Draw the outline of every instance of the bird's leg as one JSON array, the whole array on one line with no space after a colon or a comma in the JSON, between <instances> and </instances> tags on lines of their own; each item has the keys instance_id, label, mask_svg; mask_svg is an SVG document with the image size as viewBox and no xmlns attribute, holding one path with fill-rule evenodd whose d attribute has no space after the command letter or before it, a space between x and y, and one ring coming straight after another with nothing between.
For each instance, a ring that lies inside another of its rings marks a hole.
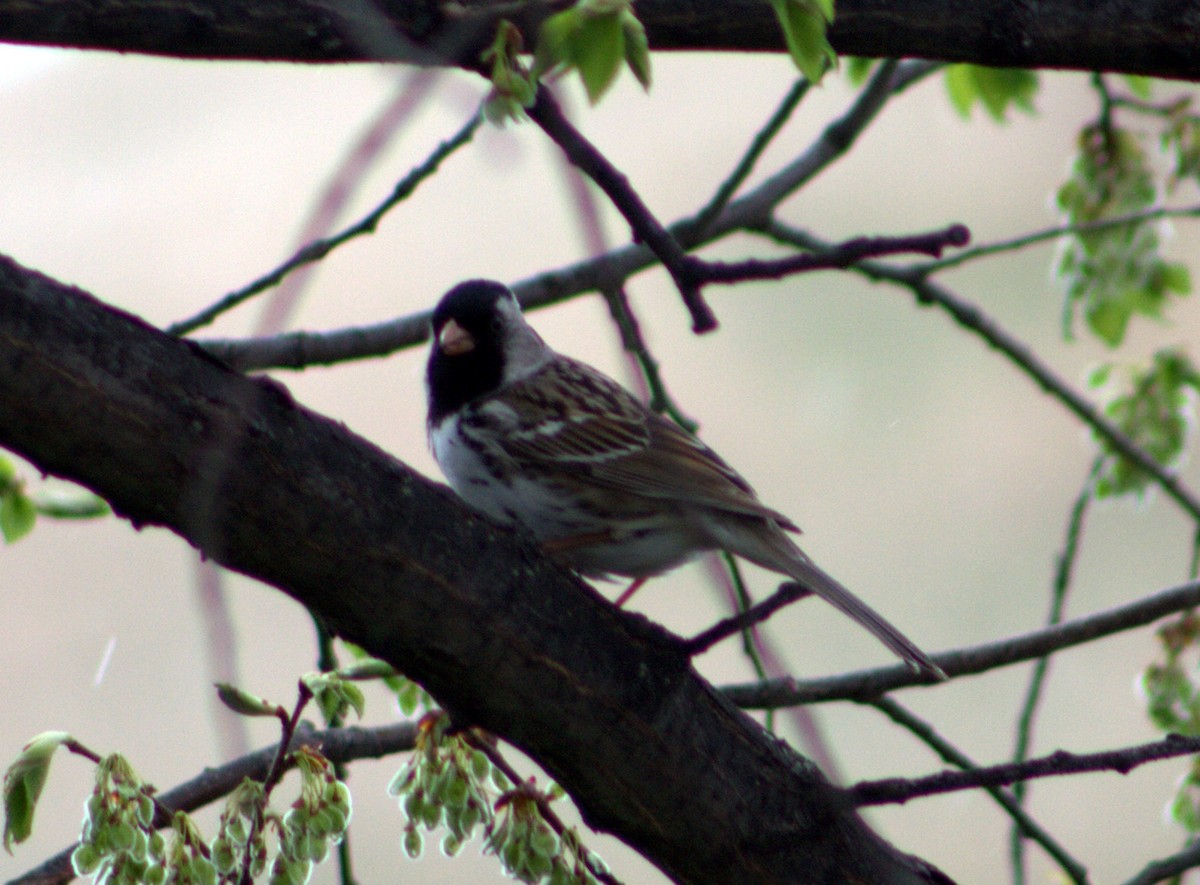
<instances>
[{"instance_id":1,"label":"bird's leg","mask_svg":"<svg viewBox=\"0 0 1200 885\"><path fill-rule=\"evenodd\" d=\"M619 596L614 605L619 608L623 607L624 605L645 582L649 578L645 577L640 577L633 580L623 593Z\"/></svg>"},{"instance_id":2,"label":"bird's leg","mask_svg":"<svg viewBox=\"0 0 1200 885\"><path fill-rule=\"evenodd\" d=\"M571 550L603 543L612 543L615 534L610 530L600 531L552 539L541 542L542 549L548 555L554 557L564 554L569 554ZM633 580L630 584L614 603L618 607L622 607L628 601L648 578L642 577Z\"/></svg>"}]
</instances>

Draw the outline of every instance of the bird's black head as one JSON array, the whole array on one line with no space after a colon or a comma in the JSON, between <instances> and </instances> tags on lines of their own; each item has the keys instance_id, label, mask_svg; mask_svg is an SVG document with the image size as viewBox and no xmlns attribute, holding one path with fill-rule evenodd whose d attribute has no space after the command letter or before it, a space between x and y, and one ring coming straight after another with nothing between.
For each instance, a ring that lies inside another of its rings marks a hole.
<instances>
[{"instance_id":1,"label":"bird's black head","mask_svg":"<svg viewBox=\"0 0 1200 885\"><path fill-rule=\"evenodd\" d=\"M427 365L428 419L431 425L470 402L499 388L504 379L507 356L506 342L513 323L523 325L518 306L510 290L501 283L487 280L470 280L457 285L444 295L432 314L431 349Z\"/></svg>"}]
</instances>

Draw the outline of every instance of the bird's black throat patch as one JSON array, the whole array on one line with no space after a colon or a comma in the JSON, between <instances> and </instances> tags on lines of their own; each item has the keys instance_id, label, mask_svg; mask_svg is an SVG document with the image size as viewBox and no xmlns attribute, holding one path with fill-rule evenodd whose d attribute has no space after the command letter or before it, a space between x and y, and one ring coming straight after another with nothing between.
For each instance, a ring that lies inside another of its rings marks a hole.
<instances>
[{"instance_id":1,"label":"bird's black throat patch","mask_svg":"<svg viewBox=\"0 0 1200 885\"><path fill-rule=\"evenodd\" d=\"M511 297L502 285L488 281L467 281L450 290L437 305L432 318L433 345L427 367L427 382L429 390L429 422L431 426L469 403L498 389L504 377L505 359L502 343L503 323L498 307L499 299ZM471 336L474 346L466 352L452 356L445 353L437 346L438 337L451 319Z\"/></svg>"}]
</instances>

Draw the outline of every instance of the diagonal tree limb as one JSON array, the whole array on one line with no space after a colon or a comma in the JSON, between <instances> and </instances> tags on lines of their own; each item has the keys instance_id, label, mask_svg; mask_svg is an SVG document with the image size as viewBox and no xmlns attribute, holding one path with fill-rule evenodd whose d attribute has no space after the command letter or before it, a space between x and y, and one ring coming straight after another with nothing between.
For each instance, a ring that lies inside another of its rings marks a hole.
<instances>
[{"instance_id":1,"label":"diagonal tree limb","mask_svg":"<svg viewBox=\"0 0 1200 885\"><path fill-rule=\"evenodd\" d=\"M223 565L275 586L312 610L329 628L422 684L458 721L486 728L526 752L571 794L590 826L614 833L678 882L802 881L946 882L945 876L879 840L812 764L776 741L695 673L675 637L636 615L618 610L564 569L545 559L531 539L474 517L446 489L423 478L342 427L295 404L280 385L235 374L195 345L167 335L72 288L4 260L0 262L0 443L47 471L100 492L134 526L166 526Z\"/></svg>"},{"instance_id":2,"label":"diagonal tree limb","mask_svg":"<svg viewBox=\"0 0 1200 885\"><path fill-rule=\"evenodd\" d=\"M717 327L717 321L701 292L702 280L692 267L696 260L689 257L674 236L661 225L623 174L573 126L563 113L548 87L540 85L528 114L558 146L574 165L590 177L627 220L637 240L648 247L671 275L693 320L693 331L700 333L711 331Z\"/></svg>"}]
</instances>

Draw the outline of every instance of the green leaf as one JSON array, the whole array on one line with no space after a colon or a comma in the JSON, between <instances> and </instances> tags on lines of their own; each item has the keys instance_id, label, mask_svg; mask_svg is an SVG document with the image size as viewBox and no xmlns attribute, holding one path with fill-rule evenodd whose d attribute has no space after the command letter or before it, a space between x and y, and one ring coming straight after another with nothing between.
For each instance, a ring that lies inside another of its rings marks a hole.
<instances>
[{"instance_id":1,"label":"green leaf","mask_svg":"<svg viewBox=\"0 0 1200 885\"><path fill-rule=\"evenodd\" d=\"M510 119L521 119L524 115L524 110L532 103L536 90L536 79L527 72L518 57L523 50L523 38L518 28L509 20L502 20L497 24L496 33L492 42L481 54L481 60L491 68L492 92L485 101L483 112L486 119L496 125L501 125Z\"/></svg>"},{"instance_id":2,"label":"green leaf","mask_svg":"<svg viewBox=\"0 0 1200 885\"><path fill-rule=\"evenodd\" d=\"M0 497L0 531L7 543L14 543L32 531L36 522L37 510L34 503L19 486L13 486Z\"/></svg>"},{"instance_id":3,"label":"green leaf","mask_svg":"<svg viewBox=\"0 0 1200 885\"><path fill-rule=\"evenodd\" d=\"M860 86L865 83L876 63L876 59L854 56L844 58L846 75L850 83L855 86Z\"/></svg>"},{"instance_id":4,"label":"green leaf","mask_svg":"<svg viewBox=\"0 0 1200 885\"><path fill-rule=\"evenodd\" d=\"M533 76L539 78L545 74L558 68L571 67L572 61L569 48L572 34L580 28L582 20L582 11L577 7L572 7L549 17L541 25L534 55Z\"/></svg>"},{"instance_id":5,"label":"green leaf","mask_svg":"<svg viewBox=\"0 0 1200 885\"><path fill-rule=\"evenodd\" d=\"M1030 113L1034 111L1032 100L1037 91L1039 81L1035 73L1024 69L995 68L966 64L954 64L946 69L944 81L952 104L962 117L969 117L973 107L977 102L981 103L990 115L999 122L1004 120L1011 105Z\"/></svg>"},{"instance_id":6,"label":"green leaf","mask_svg":"<svg viewBox=\"0 0 1200 885\"><path fill-rule=\"evenodd\" d=\"M410 858L415 859L419 858L421 854L423 846L423 839L418 829L414 826L410 826L405 832L403 840L403 846L406 853Z\"/></svg>"},{"instance_id":7,"label":"green leaf","mask_svg":"<svg viewBox=\"0 0 1200 885\"><path fill-rule=\"evenodd\" d=\"M770 0L783 33L789 54L797 68L812 83L818 83L828 68L836 63L836 54L829 43L826 34L827 27L833 16L833 0Z\"/></svg>"},{"instance_id":8,"label":"green leaf","mask_svg":"<svg viewBox=\"0 0 1200 885\"><path fill-rule=\"evenodd\" d=\"M111 509L104 499L96 495L86 492L68 497L39 494L34 503L39 514L57 519L91 519L105 517L111 514Z\"/></svg>"},{"instance_id":9,"label":"green leaf","mask_svg":"<svg viewBox=\"0 0 1200 885\"><path fill-rule=\"evenodd\" d=\"M361 681L379 679L387 679L399 675L395 668L386 662L375 658L365 658L340 668L335 672L338 677L345 680Z\"/></svg>"},{"instance_id":10,"label":"green leaf","mask_svg":"<svg viewBox=\"0 0 1200 885\"><path fill-rule=\"evenodd\" d=\"M1086 318L1089 327L1100 339L1111 347L1116 347L1122 342L1132 311L1128 303L1121 303L1113 301L1097 301L1087 311Z\"/></svg>"},{"instance_id":11,"label":"green leaf","mask_svg":"<svg viewBox=\"0 0 1200 885\"><path fill-rule=\"evenodd\" d=\"M82 843L76 847L71 856L72 867L77 876L89 876L97 870L103 858L101 854L95 847L88 843Z\"/></svg>"},{"instance_id":12,"label":"green leaf","mask_svg":"<svg viewBox=\"0 0 1200 885\"><path fill-rule=\"evenodd\" d=\"M327 725L334 725L344 719L349 709L353 709L360 720L365 709L365 698L362 691L354 683L334 678L314 688L314 695Z\"/></svg>"},{"instance_id":13,"label":"green leaf","mask_svg":"<svg viewBox=\"0 0 1200 885\"><path fill-rule=\"evenodd\" d=\"M1191 111L1190 96L1172 103L1160 139L1162 149L1173 159L1173 167L1167 182L1168 191L1174 191L1182 182L1189 180L1200 181L1200 121Z\"/></svg>"},{"instance_id":14,"label":"green leaf","mask_svg":"<svg viewBox=\"0 0 1200 885\"><path fill-rule=\"evenodd\" d=\"M1178 294L1189 294L1192 287L1190 271L1188 267L1181 263L1164 263L1161 267L1161 277L1159 282L1164 290L1174 292Z\"/></svg>"},{"instance_id":15,"label":"green leaf","mask_svg":"<svg viewBox=\"0 0 1200 885\"><path fill-rule=\"evenodd\" d=\"M625 60L635 77L647 92L651 85L651 66L648 40L642 23L629 8L621 13L621 24L624 35Z\"/></svg>"},{"instance_id":16,"label":"green leaf","mask_svg":"<svg viewBox=\"0 0 1200 885\"><path fill-rule=\"evenodd\" d=\"M71 739L69 733L58 731L41 733L28 743L5 773L3 788L5 819L3 842L5 850L11 854L11 846L25 841L31 833L35 809L49 772L49 765L55 751L65 742Z\"/></svg>"},{"instance_id":17,"label":"green leaf","mask_svg":"<svg viewBox=\"0 0 1200 885\"><path fill-rule=\"evenodd\" d=\"M625 39L620 17L616 15L584 15L578 28L569 37L569 50L571 61L578 70L590 101L594 106L615 80L625 55Z\"/></svg>"},{"instance_id":18,"label":"green leaf","mask_svg":"<svg viewBox=\"0 0 1200 885\"><path fill-rule=\"evenodd\" d=\"M623 62L627 64L643 88L648 89L651 81L649 45L643 27L633 11L631 0L581 0L576 5L549 17L542 24L535 49L531 77L534 81L550 72L575 69L580 75L590 102L594 105L613 84Z\"/></svg>"},{"instance_id":19,"label":"green leaf","mask_svg":"<svg viewBox=\"0 0 1200 885\"><path fill-rule=\"evenodd\" d=\"M1104 363L1092 370L1087 377L1087 385L1093 389L1101 387L1107 383L1112 374L1114 367L1112 363Z\"/></svg>"},{"instance_id":20,"label":"green leaf","mask_svg":"<svg viewBox=\"0 0 1200 885\"><path fill-rule=\"evenodd\" d=\"M246 716L268 716L275 717L286 716L286 712L279 705L273 704L265 699L251 694L229 684L223 683L215 683L218 695L222 703L234 712Z\"/></svg>"},{"instance_id":21,"label":"green leaf","mask_svg":"<svg viewBox=\"0 0 1200 885\"><path fill-rule=\"evenodd\" d=\"M1144 100L1148 100L1151 96L1153 79L1148 76L1127 74L1122 76L1129 89L1135 96Z\"/></svg>"}]
</instances>

